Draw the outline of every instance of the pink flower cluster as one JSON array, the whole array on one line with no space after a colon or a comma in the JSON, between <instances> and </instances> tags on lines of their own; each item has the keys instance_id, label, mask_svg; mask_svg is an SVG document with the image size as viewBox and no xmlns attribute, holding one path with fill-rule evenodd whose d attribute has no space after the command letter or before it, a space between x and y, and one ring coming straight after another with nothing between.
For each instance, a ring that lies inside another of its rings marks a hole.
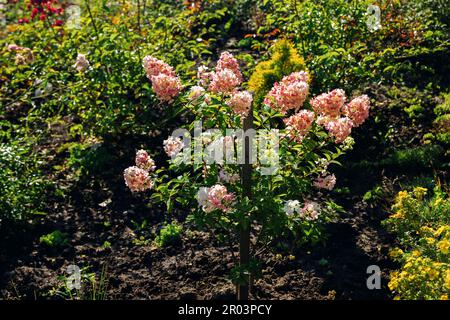
<instances>
[{"instance_id":1,"label":"pink flower cluster","mask_svg":"<svg viewBox=\"0 0 450 320\"><path fill-rule=\"evenodd\" d=\"M189 98L191 101L195 101L199 99L205 92L205 90L203 87L199 86L192 86L189 93Z\"/></svg>"},{"instance_id":2,"label":"pink flower cluster","mask_svg":"<svg viewBox=\"0 0 450 320\"><path fill-rule=\"evenodd\" d=\"M173 70L173 68L164 62L154 57L150 56L143 57L143 68L145 69L147 76L152 83L152 88L157 96L161 101L168 102L172 102L175 97L179 94L183 87L179 78L178 78Z\"/></svg>"},{"instance_id":3,"label":"pink flower cluster","mask_svg":"<svg viewBox=\"0 0 450 320\"><path fill-rule=\"evenodd\" d=\"M335 120L333 120L326 122L325 127L330 134L331 135L335 138L335 142L338 143L342 143L351 133L352 128L353 126L353 122L348 118L346 117L342 117Z\"/></svg>"},{"instance_id":4,"label":"pink flower cluster","mask_svg":"<svg viewBox=\"0 0 450 320\"><path fill-rule=\"evenodd\" d=\"M209 188L204 187L200 188L198 193L197 198L199 204L206 213L210 212L217 209L225 212L229 212L234 201L235 197L234 193L229 193L226 187L219 184L217 184Z\"/></svg>"},{"instance_id":5,"label":"pink flower cluster","mask_svg":"<svg viewBox=\"0 0 450 320\"><path fill-rule=\"evenodd\" d=\"M343 111L346 116L351 119L353 123L353 127L357 127L361 125L369 116L370 102L368 95L361 95L351 100L348 104L344 106Z\"/></svg>"},{"instance_id":6,"label":"pink flower cluster","mask_svg":"<svg viewBox=\"0 0 450 320\"><path fill-rule=\"evenodd\" d=\"M7 50L10 51L18 51L23 49L24 48L15 44L10 44L7 46Z\"/></svg>"},{"instance_id":7,"label":"pink flower cluster","mask_svg":"<svg viewBox=\"0 0 450 320\"><path fill-rule=\"evenodd\" d=\"M232 109L234 113L241 116L242 117L246 117L248 114L251 107L251 105L253 101L253 97L251 93L247 91L236 91L234 92L233 92L230 98L227 102L227 103Z\"/></svg>"},{"instance_id":8,"label":"pink flower cluster","mask_svg":"<svg viewBox=\"0 0 450 320\"><path fill-rule=\"evenodd\" d=\"M310 103L315 112L320 116L326 118L335 118L340 116L343 107L345 103L346 98L345 93L342 89L336 89L327 93L323 93L316 97L310 100Z\"/></svg>"},{"instance_id":9,"label":"pink flower cluster","mask_svg":"<svg viewBox=\"0 0 450 320\"><path fill-rule=\"evenodd\" d=\"M179 93L182 89L182 85L180 79L177 77L175 77L164 74L160 74L152 77L152 88L157 96L161 101L168 102L172 102L173 100Z\"/></svg>"},{"instance_id":10,"label":"pink flower cluster","mask_svg":"<svg viewBox=\"0 0 450 320\"><path fill-rule=\"evenodd\" d=\"M289 132L289 136L294 139L300 143L311 128L314 121L315 116L313 112L308 110L302 110L283 121L286 122L285 123Z\"/></svg>"},{"instance_id":11,"label":"pink flower cluster","mask_svg":"<svg viewBox=\"0 0 450 320\"><path fill-rule=\"evenodd\" d=\"M276 82L264 99L264 104L284 114L289 110L293 109L298 110L303 104L309 92L309 88L308 81L309 77L307 73L302 71L303 72L295 72L283 78L280 82Z\"/></svg>"},{"instance_id":12,"label":"pink flower cluster","mask_svg":"<svg viewBox=\"0 0 450 320\"><path fill-rule=\"evenodd\" d=\"M306 200L304 205L303 207L300 211L300 217L310 221L316 220L319 218L320 212L320 207L318 203L313 201L307 200Z\"/></svg>"},{"instance_id":13,"label":"pink flower cluster","mask_svg":"<svg viewBox=\"0 0 450 320\"><path fill-rule=\"evenodd\" d=\"M148 154L146 151L141 149L137 151L135 159L136 164L138 167L147 171L153 171L156 169L155 162Z\"/></svg>"},{"instance_id":14,"label":"pink flower cluster","mask_svg":"<svg viewBox=\"0 0 450 320\"><path fill-rule=\"evenodd\" d=\"M149 80L152 80L152 77L161 74L166 74L166 75L175 77L176 75L172 67L163 61L149 55L149 56L144 56L142 65L146 72L147 76Z\"/></svg>"},{"instance_id":15,"label":"pink flower cluster","mask_svg":"<svg viewBox=\"0 0 450 320\"><path fill-rule=\"evenodd\" d=\"M320 189L324 189L331 190L333 189L336 183L336 178L334 174L330 175L324 176L319 176L318 179L317 177L313 184L314 186Z\"/></svg>"},{"instance_id":16,"label":"pink flower cluster","mask_svg":"<svg viewBox=\"0 0 450 320\"><path fill-rule=\"evenodd\" d=\"M209 86L209 90L215 93L230 93L234 91L236 87L240 85L242 81L242 75L239 69L239 65L237 61L230 52L223 52L221 55L219 60L216 65L215 72L211 73L204 73L200 74L201 79L206 77L204 76L209 76L210 80Z\"/></svg>"},{"instance_id":17,"label":"pink flower cluster","mask_svg":"<svg viewBox=\"0 0 450 320\"><path fill-rule=\"evenodd\" d=\"M218 70L211 75L211 81L209 85L209 91L216 93L230 93L235 90L237 86L241 83L236 75L232 70L228 69L224 69L222 70Z\"/></svg>"},{"instance_id":18,"label":"pink flower cluster","mask_svg":"<svg viewBox=\"0 0 450 320\"><path fill-rule=\"evenodd\" d=\"M154 160L151 158L145 150L138 150L136 154L135 160L136 166L132 166L124 170L124 178L126 186L128 186L132 192L140 192L144 191L153 187L154 183L150 176L149 172L155 170L156 168Z\"/></svg>"},{"instance_id":19,"label":"pink flower cluster","mask_svg":"<svg viewBox=\"0 0 450 320\"><path fill-rule=\"evenodd\" d=\"M299 200L288 200L285 204L283 209L287 216L292 216L298 214L302 218L308 220L317 220L319 216L320 212L320 208L319 204L313 201L306 200L302 208Z\"/></svg>"},{"instance_id":20,"label":"pink flower cluster","mask_svg":"<svg viewBox=\"0 0 450 320\"><path fill-rule=\"evenodd\" d=\"M286 75L282 81L291 82L304 82L309 83L310 78L308 72L302 71L298 71L300 72L294 72L287 76Z\"/></svg>"},{"instance_id":21,"label":"pink flower cluster","mask_svg":"<svg viewBox=\"0 0 450 320\"><path fill-rule=\"evenodd\" d=\"M184 145L183 141L178 137L169 136L168 139L163 141L164 146L164 150L169 157L174 157L183 149Z\"/></svg>"},{"instance_id":22,"label":"pink flower cluster","mask_svg":"<svg viewBox=\"0 0 450 320\"><path fill-rule=\"evenodd\" d=\"M346 99L345 92L341 89L336 89L326 93L324 93L310 100L310 104L318 116L317 123L324 126L335 139L336 143L342 143L350 134L353 127L358 127L366 120L369 115L370 104L369 99L366 95L363 95L355 98L345 105Z\"/></svg>"},{"instance_id":23,"label":"pink flower cluster","mask_svg":"<svg viewBox=\"0 0 450 320\"><path fill-rule=\"evenodd\" d=\"M129 187L132 192L140 192L144 191L153 187L153 182L149 176L149 172L136 166L133 166L125 169L124 174L125 184Z\"/></svg>"},{"instance_id":24,"label":"pink flower cluster","mask_svg":"<svg viewBox=\"0 0 450 320\"><path fill-rule=\"evenodd\" d=\"M237 79L238 77L239 82L242 82L243 78L241 73L240 70L238 62L234 57L232 54L227 51L226 51L221 54L216 66L216 71L224 70L227 69L232 71L236 76Z\"/></svg>"}]
</instances>

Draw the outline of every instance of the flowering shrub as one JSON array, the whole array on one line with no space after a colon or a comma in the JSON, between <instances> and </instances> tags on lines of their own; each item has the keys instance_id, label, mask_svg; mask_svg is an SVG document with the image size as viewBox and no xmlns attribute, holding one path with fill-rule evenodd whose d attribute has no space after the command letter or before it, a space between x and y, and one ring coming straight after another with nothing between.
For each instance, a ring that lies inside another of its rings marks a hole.
<instances>
[{"instance_id":1,"label":"flowering shrub","mask_svg":"<svg viewBox=\"0 0 450 320\"><path fill-rule=\"evenodd\" d=\"M301 242L322 240L321 227L332 218L337 207L334 203L326 199L323 191L333 189L337 177L328 173L328 167L346 150L352 147L352 139L349 135L354 123L350 118L357 114L357 125L361 124L368 115L369 103L366 96L359 97L346 104L345 93L339 89L319 96L306 103L309 90L309 74L303 70L286 75L269 90L262 103L252 103L252 93L239 87L243 80L237 60L228 52L224 52L211 72L204 65L199 68L197 82L181 100L186 102L185 107L195 115L196 121L179 134L174 134L164 141L164 150L170 158L169 167L157 169L151 179L148 167L155 168L154 161L148 166L147 153L141 150L136 154L136 165L125 170L124 175L127 186L134 192L147 190L153 187L152 200L164 202L170 212L175 203L197 207L190 218L200 226L214 229L216 234L231 241L241 232L253 233L259 241L252 243L253 254L262 246L267 245L279 237L293 237ZM143 64L145 71L153 83L158 76L174 78L173 69L163 62L151 57L146 57ZM252 259L243 262L241 253L241 263L232 272L234 281L240 285L248 283L248 274L257 274L256 264ZM245 136L248 132L238 132L243 126L246 130L252 128L257 129L258 149L255 141L246 142ZM168 171L178 172L177 178L170 180ZM158 95L158 89L153 88L162 101L168 101L165 95ZM170 102L176 95L178 90L170 95ZM190 131L194 131L194 140L190 139Z\"/></svg>"},{"instance_id":2,"label":"flowering shrub","mask_svg":"<svg viewBox=\"0 0 450 320\"><path fill-rule=\"evenodd\" d=\"M394 292L396 299L438 299L447 300L450 293L450 201L447 194L436 188L434 196L430 199L426 200L427 188L417 187L411 192L403 191L399 192L392 207L393 213L386 222L390 230L397 233L405 251L400 248L393 249L389 254L393 259L401 263L401 270L392 272L389 287Z\"/></svg>"}]
</instances>

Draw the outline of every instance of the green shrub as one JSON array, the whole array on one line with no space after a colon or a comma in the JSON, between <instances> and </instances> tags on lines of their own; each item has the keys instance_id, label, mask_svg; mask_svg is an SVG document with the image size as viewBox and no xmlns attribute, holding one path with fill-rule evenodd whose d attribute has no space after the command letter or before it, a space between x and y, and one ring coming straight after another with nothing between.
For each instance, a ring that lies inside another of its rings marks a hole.
<instances>
[{"instance_id":1,"label":"green shrub","mask_svg":"<svg viewBox=\"0 0 450 320\"><path fill-rule=\"evenodd\" d=\"M45 196L52 190L53 184L44 178L40 171L40 164L37 157L32 154L30 148L13 144L0 144L0 226L8 221L15 222L31 218L35 215L44 214L45 202Z\"/></svg>"},{"instance_id":2,"label":"green shrub","mask_svg":"<svg viewBox=\"0 0 450 320\"><path fill-rule=\"evenodd\" d=\"M368 203L373 203L379 201L383 199L385 194L383 189L381 186L377 185L372 189L366 192L363 197L363 200Z\"/></svg>"},{"instance_id":3,"label":"green shrub","mask_svg":"<svg viewBox=\"0 0 450 320\"><path fill-rule=\"evenodd\" d=\"M183 227L175 223L172 223L165 226L160 230L159 234L155 239L155 243L160 247L166 247L173 244L177 243L181 238L182 228Z\"/></svg>"},{"instance_id":4,"label":"green shrub","mask_svg":"<svg viewBox=\"0 0 450 320\"><path fill-rule=\"evenodd\" d=\"M437 141L447 145L450 144L450 93L445 95L444 96L444 103L437 105L434 111L436 115L436 119L434 121L434 129Z\"/></svg>"},{"instance_id":5,"label":"green shrub","mask_svg":"<svg viewBox=\"0 0 450 320\"><path fill-rule=\"evenodd\" d=\"M87 143L86 144L80 143L73 143L68 146L69 156L67 160L67 165L71 168L76 171L76 173L83 176L108 170L110 164L113 156L109 153L106 147L100 143L91 144Z\"/></svg>"},{"instance_id":6,"label":"green shrub","mask_svg":"<svg viewBox=\"0 0 450 320\"><path fill-rule=\"evenodd\" d=\"M443 151L442 147L435 145L425 145L422 146L396 151L381 162L382 165L386 166L392 166L396 168L396 170L401 169L399 168L408 170L420 168L431 168L439 165Z\"/></svg>"},{"instance_id":7,"label":"green shrub","mask_svg":"<svg viewBox=\"0 0 450 320\"><path fill-rule=\"evenodd\" d=\"M411 119L422 117L425 111L425 109L419 104L412 104L404 109L407 114L408 114L409 118L413 118Z\"/></svg>"},{"instance_id":8,"label":"green shrub","mask_svg":"<svg viewBox=\"0 0 450 320\"><path fill-rule=\"evenodd\" d=\"M129 2L81 1L80 28L70 28L65 24L59 28L51 28L37 19L27 24L19 25L14 22L20 18L12 15L25 7L24 1L17 5L17 10L11 10L11 23L5 37L1 37L0 76L2 83L0 90L1 104L8 105L16 101L31 109L31 114L36 117L70 116L75 124L82 125L84 134L88 133L96 136L111 135L121 132L147 133L150 129L159 129L161 120L173 118L174 114L163 112L167 108L159 108L149 82L141 65L143 56L151 54L178 66L176 72L191 77L196 71L194 59L203 60L211 53L210 48L228 29L222 28L233 16L223 1L212 1L205 5L200 12L191 12L179 4L156 1L147 2L145 12L141 6L141 18L137 20L137 2ZM35 61L25 65L15 65L15 53L7 50L7 45L14 44L32 49ZM84 72L79 72L73 67L78 53L85 54L91 66ZM49 84L51 88L41 95L36 95L37 90L42 92Z\"/></svg>"},{"instance_id":9,"label":"green shrub","mask_svg":"<svg viewBox=\"0 0 450 320\"><path fill-rule=\"evenodd\" d=\"M52 232L48 234L41 236L39 240L40 243L50 247L63 247L69 244L68 234L61 232L60 230L56 230Z\"/></svg>"},{"instance_id":10,"label":"green shrub","mask_svg":"<svg viewBox=\"0 0 450 320\"><path fill-rule=\"evenodd\" d=\"M437 116L442 116L446 114L450 114L450 93L444 95L444 99L443 103L440 104L435 107L434 112L436 115Z\"/></svg>"}]
</instances>

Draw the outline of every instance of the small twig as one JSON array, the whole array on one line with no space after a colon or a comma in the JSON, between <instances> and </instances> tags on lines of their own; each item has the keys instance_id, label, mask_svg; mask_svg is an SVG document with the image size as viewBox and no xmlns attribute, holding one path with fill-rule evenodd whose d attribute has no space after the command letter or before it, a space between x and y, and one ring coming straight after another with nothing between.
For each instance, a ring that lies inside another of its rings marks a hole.
<instances>
[{"instance_id":1,"label":"small twig","mask_svg":"<svg viewBox=\"0 0 450 320\"><path fill-rule=\"evenodd\" d=\"M141 33L140 18L140 0L138 0L137 3L137 24L139 32L140 35Z\"/></svg>"}]
</instances>

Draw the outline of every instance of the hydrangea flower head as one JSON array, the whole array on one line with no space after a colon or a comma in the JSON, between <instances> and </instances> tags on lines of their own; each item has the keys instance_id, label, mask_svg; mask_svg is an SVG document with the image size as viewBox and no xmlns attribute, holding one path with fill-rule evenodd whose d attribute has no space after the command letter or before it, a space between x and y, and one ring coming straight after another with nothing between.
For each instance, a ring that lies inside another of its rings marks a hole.
<instances>
[{"instance_id":1,"label":"hydrangea flower head","mask_svg":"<svg viewBox=\"0 0 450 320\"><path fill-rule=\"evenodd\" d=\"M132 192L140 192L144 191L153 187L153 182L150 178L148 171L138 167L134 166L127 168L124 172L124 177L125 183Z\"/></svg>"},{"instance_id":2,"label":"hydrangea flower head","mask_svg":"<svg viewBox=\"0 0 450 320\"><path fill-rule=\"evenodd\" d=\"M316 188L323 189L332 190L334 187L336 183L336 178L334 174L330 174L332 175L320 176L317 178L316 179L313 184Z\"/></svg>"},{"instance_id":3,"label":"hydrangea flower head","mask_svg":"<svg viewBox=\"0 0 450 320\"><path fill-rule=\"evenodd\" d=\"M198 77L202 83L209 82L206 80L210 80L209 85L209 90L215 93L223 93L228 94L234 91L236 87L240 85L243 79L242 75L239 69L239 65L237 61L233 56L233 55L226 51L222 53L218 61L214 72L206 72L206 69L199 70Z\"/></svg>"},{"instance_id":4,"label":"hydrangea flower head","mask_svg":"<svg viewBox=\"0 0 450 320\"><path fill-rule=\"evenodd\" d=\"M137 151L135 159L136 165L138 167L147 171L153 171L156 169L155 162L148 154L146 151L141 149Z\"/></svg>"},{"instance_id":5,"label":"hydrangea flower head","mask_svg":"<svg viewBox=\"0 0 450 320\"><path fill-rule=\"evenodd\" d=\"M228 212L230 209L235 197L233 193L229 193L226 187L222 185L218 184L215 185L209 189L208 196L208 200L209 202L212 206L225 212Z\"/></svg>"},{"instance_id":6,"label":"hydrangea flower head","mask_svg":"<svg viewBox=\"0 0 450 320\"><path fill-rule=\"evenodd\" d=\"M174 77L176 76L174 71L172 67L163 61L156 58L152 56L148 55L143 58L142 65L145 71L146 71L147 77L151 80L153 76L156 76L160 74L163 74Z\"/></svg>"},{"instance_id":7,"label":"hydrangea flower head","mask_svg":"<svg viewBox=\"0 0 450 320\"><path fill-rule=\"evenodd\" d=\"M171 103L175 97L179 94L182 89L182 85L180 79L177 77L165 74L166 73L161 73L158 75L151 77L152 87L157 97L162 101Z\"/></svg>"},{"instance_id":8,"label":"hydrangea flower head","mask_svg":"<svg viewBox=\"0 0 450 320\"><path fill-rule=\"evenodd\" d=\"M285 202L284 209L283 209L286 214L286 215L290 216L300 213L301 207L300 202L297 200L289 200Z\"/></svg>"},{"instance_id":9,"label":"hydrangea flower head","mask_svg":"<svg viewBox=\"0 0 450 320\"><path fill-rule=\"evenodd\" d=\"M229 193L226 187L220 184L216 184L210 188L203 187L198 190L197 199L199 204L206 213L210 212L214 210L220 210L224 212L230 212L235 196L233 193Z\"/></svg>"},{"instance_id":10,"label":"hydrangea flower head","mask_svg":"<svg viewBox=\"0 0 450 320\"><path fill-rule=\"evenodd\" d=\"M306 72L295 72L283 78L280 83L276 82L264 99L264 104L284 114L289 110L293 109L298 110L303 104L309 92L309 86L307 82L308 77Z\"/></svg>"},{"instance_id":11,"label":"hydrangea flower head","mask_svg":"<svg viewBox=\"0 0 450 320\"><path fill-rule=\"evenodd\" d=\"M367 119L369 115L370 103L369 97L366 95L362 95L357 97L352 100L346 105L345 105L343 110L345 115L352 120L354 127L358 127Z\"/></svg>"},{"instance_id":12,"label":"hydrangea flower head","mask_svg":"<svg viewBox=\"0 0 450 320\"><path fill-rule=\"evenodd\" d=\"M232 54L227 51L223 52L222 51L220 58L217 63L216 68L216 72L219 71L226 69L231 70L236 76L239 81L239 83L242 82L243 78L241 73L240 70L238 62L234 57Z\"/></svg>"},{"instance_id":13,"label":"hydrangea flower head","mask_svg":"<svg viewBox=\"0 0 450 320\"><path fill-rule=\"evenodd\" d=\"M18 51L23 49L22 47L15 44L10 44L7 46L7 50L10 51Z\"/></svg>"},{"instance_id":14,"label":"hydrangea flower head","mask_svg":"<svg viewBox=\"0 0 450 320\"><path fill-rule=\"evenodd\" d=\"M209 85L209 90L215 93L232 93L241 82L234 72L229 69L223 69L219 70L212 74L211 81Z\"/></svg>"},{"instance_id":15,"label":"hydrangea flower head","mask_svg":"<svg viewBox=\"0 0 450 320\"><path fill-rule=\"evenodd\" d=\"M227 102L227 103L232 109L234 113L241 116L242 117L246 117L248 114L251 107L251 105L253 101L253 97L251 93L247 91L236 91L234 92L233 92L230 98Z\"/></svg>"},{"instance_id":16,"label":"hydrangea flower head","mask_svg":"<svg viewBox=\"0 0 450 320\"><path fill-rule=\"evenodd\" d=\"M311 221L316 220L319 218L320 212L320 207L318 203L313 201L307 200L306 200L303 207L300 211L300 216L305 219Z\"/></svg>"},{"instance_id":17,"label":"hydrangea flower head","mask_svg":"<svg viewBox=\"0 0 450 320\"><path fill-rule=\"evenodd\" d=\"M312 126L315 117L314 112L307 110L302 110L283 121L285 122L290 136L294 138L296 141L301 142L306 134L308 133Z\"/></svg>"},{"instance_id":18,"label":"hydrangea flower head","mask_svg":"<svg viewBox=\"0 0 450 320\"><path fill-rule=\"evenodd\" d=\"M188 98L192 101L196 101L205 93L205 89L201 86L194 86L190 89Z\"/></svg>"},{"instance_id":19,"label":"hydrangea flower head","mask_svg":"<svg viewBox=\"0 0 450 320\"><path fill-rule=\"evenodd\" d=\"M174 157L184 148L184 144L182 140L178 137L169 136L168 139L163 141L165 151L168 156L173 158Z\"/></svg>"},{"instance_id":20,"label":"hydrangea flower head","mask_svg":"<svg viewBox=\"0 0 450 320\"><path fill-rule=\"evenodd\" d=\"M310 103L315 112L320 116L328 118L336 118L340 116L345 103L346 98L344 90L340 89L335 89L327 93L323 93L310 100Z\"/></svg>"},{"instance_id":21,"label":"hydrangea flower head","mask_svg":"<svg viewBox=\"0 0 450 320\"><path fill-rule=\"evenodd\" d=\"M300 82L304 82L309 83L310 78L308 72L304 71L300 71L298 72L294 72L289 75L284 77L283 81L287 83Z\"/></svg>"},{"instance_id":22,"label":"hydrangea flower head","mask_svg":"<svg viewBox=\"0 0 450 320\"><path fill-rule=\"evenodd\" d=\"M353 123L349 118L345 117L341 117L336 120L333 120L327 123L325 126L329 133L335 138L335 142L338 143L342 143L351 133Z\"/></svg>"}]
</instances>

